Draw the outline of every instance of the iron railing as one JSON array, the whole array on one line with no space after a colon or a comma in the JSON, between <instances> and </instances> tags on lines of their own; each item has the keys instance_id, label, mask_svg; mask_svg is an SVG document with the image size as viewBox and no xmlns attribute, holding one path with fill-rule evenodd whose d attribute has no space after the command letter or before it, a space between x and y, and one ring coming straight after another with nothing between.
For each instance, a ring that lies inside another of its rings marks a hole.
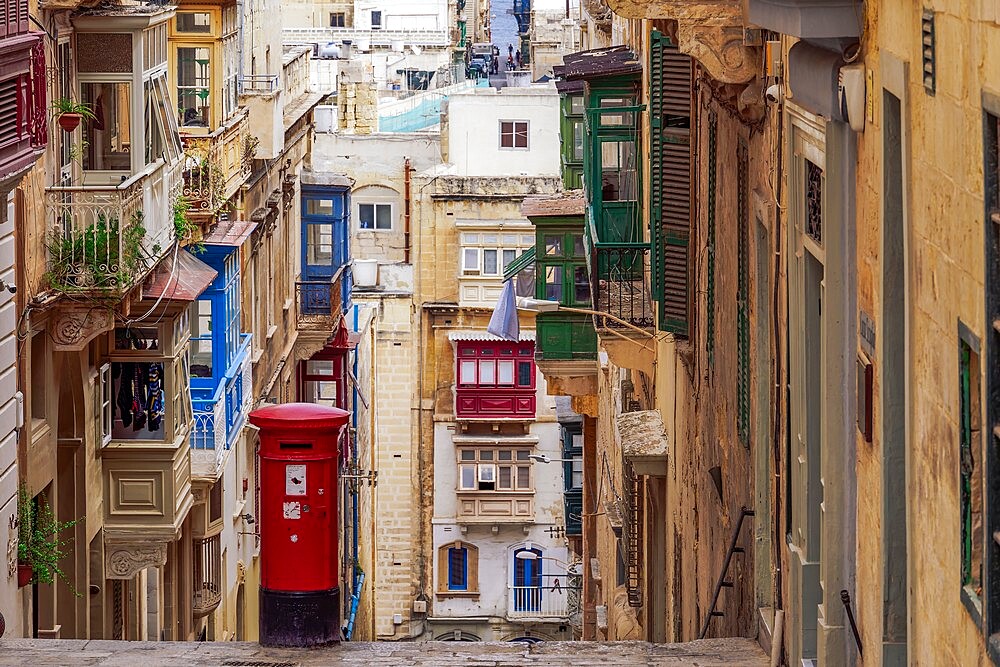
<instances>
[{"instance_id":1,"label":"iron railing","mask_svg":"<svg viewBox=\"0 0 1000 667\"><path fill-rule=\"evenodd\" d=\"M275 74L258 74L254 75L244 75L240 80L241 93L245 95L257 95L272 94L278 90L279 75Z\"/></svg>"},{"instance_id":2,"label":"iron railing","mask_svg":"<svg viewBox=\"0 0 1000 667\"><path fill-rule=\"evenodd\" d=\"M344 264L332 278L327 280L297 281L295 287L296 293L297 323L298 329L328 328L343 311L343 304L350 299L351 273L349 264Z\"/></svg>"},{"instance_id":3,"label":"iron railing","mask_svg":"<svg viewBox=\"0 0 1000 667\"><path fill-rule=\"evenodd\" d=\"M63 291L84 291L101 290L121 292L138 282L174 242L173 203L181 189L181 160L171 165L158 160L142 172L116 185L53 186L46 188L45 199L47 238L49 261L47 279L51 288Z\"/></svg>"},{"instance_id":4,"label":"iron railing","mask_svg":"<svg viewBox=\"0 0 1000 667\"><path fill-rule=\"evenodd\" d=\"M564 574L544 574L533 578L533 585L517 586L508 584L508 606L507 615L509 619L517 619L536 618L569 620L581 611L580 594L582 586L582 577L578 574L562 573Z\"/></svg>"},{"instance_id":5,"label":"iron railing","mask_svg":"<svg viewBox=\"0 0 1000 667\"><path fill-rule=\"evenodd\" d=\"M652 328L655 324L652 295L650 289L650 245L643 243L596 243L591 248L591 286L595 310L639 328ZM598 327L617 328L622 326L608 318L595 318Z\"/></svg>"},{"instance_id":6,"label":"iron railing","mask_svg":"<svg viewBox=\"0 0 1000 667\"><path fill-rule=\"evenodd\" d=\"M211 214L223 206L236 192L241 184L249 177L253 164L255 149L249 130L249 114L242 108L238 117L227 125L219 128L207 136L182 136L185 154L182 193L187 201L189 214Z\"/></svg>"},{"instance_id":7,"label":"iron railing","mask_svg":"<svg viewBox=\"0 0 1000 667\"><path fill-rule=\"evenodd\" d=\"M216 609L221 602L222 592L220 534L210 537L193 540L193 589L192 610L195 618L204 617Z\"/></svg>"}]
</instances>

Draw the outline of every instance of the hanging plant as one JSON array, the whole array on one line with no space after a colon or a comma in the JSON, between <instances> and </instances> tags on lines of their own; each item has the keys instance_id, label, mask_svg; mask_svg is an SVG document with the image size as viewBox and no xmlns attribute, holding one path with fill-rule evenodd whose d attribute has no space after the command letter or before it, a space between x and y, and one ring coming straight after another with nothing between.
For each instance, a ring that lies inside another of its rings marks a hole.
<instances>
[{"instance_id":1,"label":"hanging plant","mask_svg":"<svg viewBox=\"0 0 1000 667\"><path fill-rule=\"evenodd\" d=\"M78 103L68 98L59 98L52 103L53 112L56 117L58 123L63 130L67 132L72 132L78 127L82 119L95 120L96 116L90 106L85 103Z\"/></svg>"}]
</instances>

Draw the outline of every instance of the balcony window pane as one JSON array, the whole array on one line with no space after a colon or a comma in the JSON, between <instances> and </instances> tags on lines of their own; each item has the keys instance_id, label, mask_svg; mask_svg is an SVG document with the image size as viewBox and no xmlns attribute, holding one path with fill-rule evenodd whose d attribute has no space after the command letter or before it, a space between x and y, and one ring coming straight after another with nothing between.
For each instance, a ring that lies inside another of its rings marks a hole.
<instances>
[{"instance_id":1,"label":"balcony window pane","mask_svg":"<svg viewBox=\"0 0 1000 667\"><path fill-rule=\"evenodd\" d=\"M468 274L479 274L479 248L466 248L463 252L463 273Z\"/></svg>"},{"instance_id":2,"label":"balcony window pane","mask_svg":"<svg viewBox=\"0 0 1000 667\"><path fill-rule=\"evenodd\" d=\"M211 299L197 300L193 306L190 318L191 326L191 340L190 344L191 356L191 373L193 377L208 378L213 376L212 339L212 322Z\"/></svg>"},{"instance_id":3,"label":"balcony window pane","mask_svg":"<svg viewBox=\"0 0 1000 667\"><path fill-rule=\"evenodd\" d=\"M517 251L513 249L504 249L502 252L503 267L504 271L508 265L516 259Z\"/></svg>"},{"instance_id":4,"label":"balcony window pane","mask_svg":"<svg viewBox=\"0 0 1000 667\"><path fill-rule=\"evenodd\" d=\"M315 402L335 407L337 396L337 383L333 381L318 381L314 383L316 388L315 397Z\"/></svg>"},{"instance_id":5,"label":"balcony window pane","mask_svg":"<svg viewBox=\"0 0 1000 667\"><path fill-rule=\"evenodd\" d=\"M578 266L574 268L574 298L576 303L590 303L590 290L589 275L585 266Z\"/></svg>"},{"instance_id":6,"label":"balcony window pane","mask_svg":"<svg viewBox=\"0 0 1000 667\"><path fill-rule=\"evenodd\" d=\"M391 204L376 204L376 229L381 230L389 230L392 228L391 219Z\"/></svg>"},{"instance_id":7,"label":"balcony window pane","mask_svg":"<svg viewBox=\"0 0 1000 667\"><path fill-rule=\"evenodd\" d=\"M545 255L563 255L562 245L563 247L563 237L560 233L559 235L545 235L544 239Z\"/></svg>"},{"instance_id":8,"label":"balcony window pane","mask_svg":"<svg viewBox=\"0 0 1000 667\"><path fill-rule=\"evenodd\" d=\"M582 488L583 470L583 461L581 456L574 456L571 465L571 473L570 488L575 489Z\"/></svg>"},{"instance_id":9,"label":"balcony window pane","mask_svg":"<svg viewBox=\"0 0 1000 667\"><path fill-rule=\"evenodd\" d=\"M531 466L517 466L517 489L522 490L530 489L531 485L530 474Z\"/></svg>"},{"instance_id":10,"label":"balcony window pane","mask_svg":"<svg viewBox=\"0 0 1000 667\"><path fill-rule=\"evenodd\" d=\"M503 385L514 385L514 361L510 360L502 360L498 362L498 384Z\"/></svg>"},{"instance_id":11,"label":"balcony window pane","mask_svg":"<svg viewBox=\"0 0 1000 667\"><path fill-rule=\"evenodd\" d=\"M333 226L329 224L309 224L307 235L307 262L311 265L329 265L332 263L333 251Z\"/></svg>"},{"instance_id":12,"label":"balcony window pane","mask_svg":"<svg viewBox=\"0 0 1000 667\"><path fill-rule=\"evenodd\" d=\"M560 266L547 266L545 269L545 299L555 301L561 301L563 294L563 268Z\"/></svg>"},{"instance_id":13,"label":"balcony window pane","mask_svg":"<svg viewBox=\"0 0 1000 667\"><path fill-rule=\"evenodd\" d=\"M199 34L207 34L211 32L210 14L206 12L178 12L176 15L176 23L175 28L178 33Z\"/></svg>"},{"instance_id":14,"label":"balcony window pane","mask_svg":"<svg viewBox=\"0 0 1000 667\"><path fill-rule=\"evenodd\" d=\"M571 236L573 244L573 255L579 257L584 256L586 251L585 248L584 239L582 234L573 234Z\"/></svg>"},{"instance_id":15,"label":"balcony window pane","mask_svg":"<svg viewBox=\"0 0 1000 667\"><path fill-rule=\"evenodd\" d=\"M526 461L530 460L530 451L523 449L517 451L516 457L518 461Z\"/></svg>"},{"instance_id":16,"label":"balcony window pane","mask_svg":"<svg viewBox=\"0 0 1000 667\"><path fill-rule=\"evenodd\" d=\"M210 123L212 77L211 72L211 50L207 47L178 47L177 53L178 122L182 127L208 127Z\"/></svg>"},{"instance_id":17,"label":"balcony window pane","mask_svg":"<svg viewBox=\"0 0 1000 667\"><path fill-rule=\"evenodd\" d=\"M479 456L480 460L485 461L492 461L494 457L494 452L491 450L479 450Z\"/></svg>"},{"instance_id":18,"label":"balcony window pane","mask_svg":"<svg viewBox=\"0 0 1000 667\"><path fill-rule=\"evenodd\" d=\"M465 464L460 466L460 489L467 490L475 490L477 487L476 474L477 466L473 464Z\"/></svg>"},{"instance_id":19,"label":"balcony window pane","mask_svg":"<svg viewBox=\"0 0 1000 667\"><path fill-rule=\"evenodd\" d=\"M312 375L317 375L332 376L334 369L332 360L309 360L306 365L307 367L307 374Z\"/></svg>"},{"instance_id":20,"label":"balcony window pane","mask_svg":"<svg viewBox=\"0 0 1000 667\"><path fill-rule=\"evenodd\" d=\"M584 111L584 104L582 96L572 96L570 99L570 111L571 115L582 115Z\"/></svg>"},{"instance_id":21,"label":"balcony window pane","mask_svg":"<svg viewBox=\"0 0 1000 667\"><path fill-rule=\"evenodd\" d=\"M496 383L496 363L492 360L481 360L479 363L479 385L492 385Z\"/></svg>"},{"instance_id":22,"label":"balcony window pane","mask_svg":"<svg viewBox=\"0 0 1000 667\"><path fill-rule=\"evenodd\" d=\"M463 548L450 548L448 551L448 590L468 590L467 565L467 550Z\"/></svg>"},{"instance_id":23,"label":"balcony window pane","mask_svg":"<svg viewBox=\"0 0 1000 667\"><path fill-rule=\"evenodd\" d=\"M465 449L460 451L460 459L463 461L476 461L476 450Z\"/></svg>"},{"instance_id":24,"label":"balcony window pane","mask_svg":"<svg viewBox=\"0 0 1000 667\"><path fill-rule=\"evenodd\" d=\"M460 367L460 376L459 383L465 385L472 385L476 384L476 372L477 362L473 360L462 360Z\"/></svg>"},{"instance_id":25,"label":"balcony window pane","mask_svg":"<svg viewBox=\"0 0 1000 667\"><path fill-rule=\"evenodd\" d=\"M483 275L498 275L498 251L496 250L487 249L483 251Z\"/></svg>"},{"instance_id":26,"label":"balcony window pane","mask_svg":"<svg viewBox=\"0 0 1000 667\"><path fill-rule=\"evenodd\" d=\"M634 201L638 191L635 143L631 141L606 141L601 143L601 164L602 172L601 197L604 202L619 201Z\"/></svg>"},{"instance_id":27,"label":"balcony window pane","mask_svg":"<svg viewBox=\"0 0 1000 667\"><path fill-rule=\"evenodd\" d=\"M359 212L359 228L365 230L371 230L375 229L375 204L359 204L358 210Z\"/></svg>"},{"instance_id":28,"label":"balcony window pane","mask_svg":"<svg viewBox=\"0 0 1000 667\"><path fill-rule=\"evenodd\" d=\"M518 386L524 387L531 386L533 370L533 364L529 362L518 362Z\"/></svg>"},{"instance_id":29,"label":"balcony window pane","mask_svg":"<svg viewBox=\"0 0 1000 667\"><path fill-rule=\"evenodd\" d=\"M583 161L584 141L585 136L583 120L576 120L571 123L572 133L572 152L571 156L573 161Z\"/></svg>"},{"instance_id":30,"label":"balcony window pane","mask_svg":"<svg viewBox=\"0 0 1000 667\"><path fill-rule=\"evenodd\" d=\"M513 452L510 450L500 450L498 453L498 460L503 461L511 461Z\"/></svg>"},{"instance_id":31,"label":"balcony window pane","mask_svg":"<svg viewBox=\"0 0 1000 667\"><path fill-rule=\"evenodd\" d=\"M306 199L306 215L333 216L334 204L332 200L326 199Z\"/></svg>"},{"instance_id":32,"label":"balcony window pane","mask_svg":"<svg viewBox=\"0 0 1000 667\"><path fill-rule=\"evenodd\" d=\"M513 489L512 466L499 466L499 474L497 488L501 490L509 490Z\"/></svg>"},{"instance_id":33,"label":"balcony window pane","mask_svg":"<svg viewBox=\"0 0 1000 667\"><path fill-rule=\"evenodd\" d=\"M88 105L96 117L92 120L87 120L82 123L83 131L83 169L88 170L102 170L131 171L132 134L130 120L131 96L131 85L127 83L82 83L81 88L81 102Z\"/></svg>"}]
</instances>

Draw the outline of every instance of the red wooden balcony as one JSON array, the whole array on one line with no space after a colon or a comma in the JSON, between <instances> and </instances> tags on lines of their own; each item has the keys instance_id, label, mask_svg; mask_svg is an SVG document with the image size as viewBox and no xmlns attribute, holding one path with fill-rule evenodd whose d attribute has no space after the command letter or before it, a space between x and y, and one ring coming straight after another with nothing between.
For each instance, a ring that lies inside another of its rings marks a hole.
<instances>
[{"instance_id":1,"label":"red wooden balcony","mask_svg":"<svg viewBox=\"0 0 1000 667\"><path fill-rule=\"evenodd\" d=\"M510 420L534 420L536 411L536 394L534 352L534 341L506 342L484 335L482 339L456 341L457 362L456 375L456 415L457 419Z\"/></svg>"},{"instance_id":2,"label":"red wooden balcony","mask_svg":"<svg viewBox=\"0 0 1000 667\"><path fill-rule=\"evenodd\" d=\"M45 91L46 70L42 34L28 32L27 3L20 0L7 3L8 14L0 13L0 181L29 167L41 154L47 141L47 109Z\"/></svg>"}]
</instances>

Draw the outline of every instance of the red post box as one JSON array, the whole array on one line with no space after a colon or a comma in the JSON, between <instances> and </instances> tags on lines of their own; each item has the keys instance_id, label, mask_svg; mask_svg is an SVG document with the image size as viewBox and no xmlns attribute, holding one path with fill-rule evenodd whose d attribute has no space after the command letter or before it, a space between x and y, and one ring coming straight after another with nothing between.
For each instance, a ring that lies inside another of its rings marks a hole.
<instances>
[{"instance_id":1,"label":"red post box","mask_svg":"<svg viewBox=\"0 0 1000 667\"><path fill-rule=\"evenodd\" d=\"M338 445L341 432L350 414L340 409L309 403L290 403L266 407L250 413L249 421L260 429L260 510L259 525L261 544L260 618L259 629L260 644L267 646L311 646L340 641L340 597L338 573Z\"/></svg>"}]
</instances>

